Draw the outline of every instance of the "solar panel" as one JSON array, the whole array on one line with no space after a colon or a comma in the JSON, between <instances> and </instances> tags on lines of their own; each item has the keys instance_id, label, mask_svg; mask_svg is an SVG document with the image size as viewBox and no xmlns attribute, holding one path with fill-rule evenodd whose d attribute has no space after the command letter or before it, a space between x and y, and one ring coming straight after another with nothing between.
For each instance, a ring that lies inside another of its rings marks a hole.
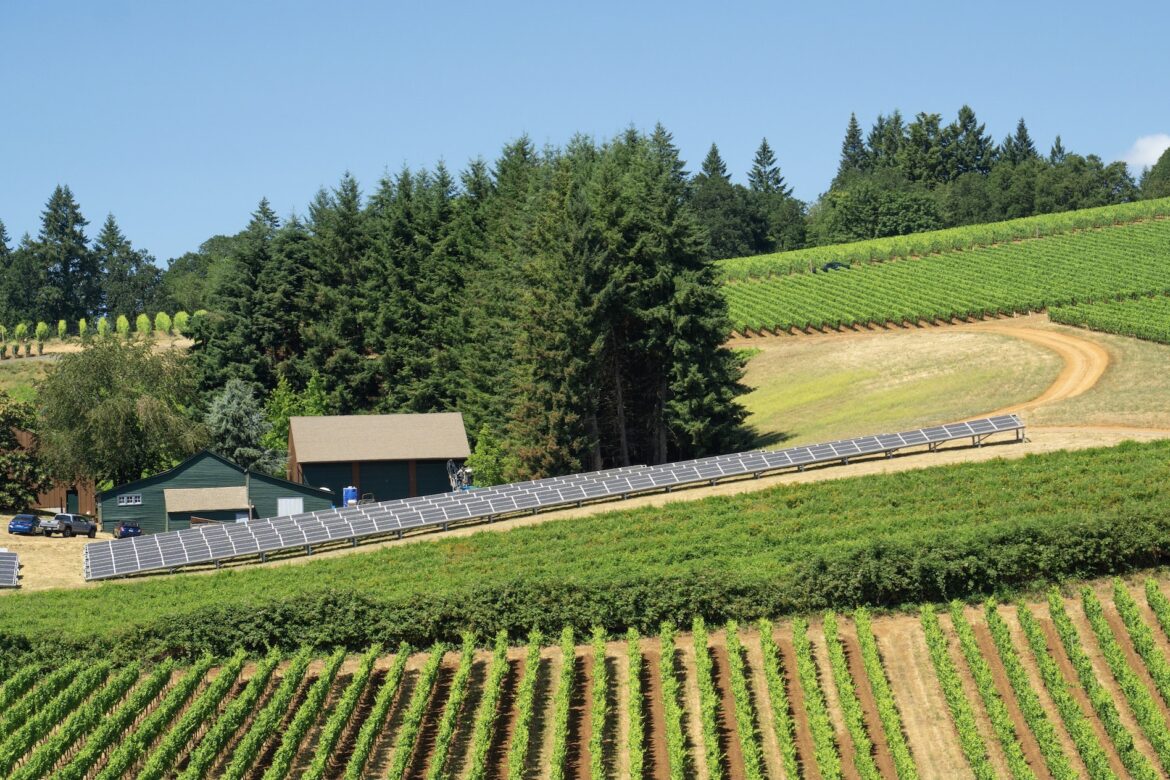
<instances>
[{"instance_id":1,"label":"solar panel","mask_svg":"<svg viewBox=\"0 0 1170 780\"><path fill-rule=\"evenodd\" d=\"M632 466L477 489L472 491L424 496L230 524L203 524L179 531L88 544L85 549L85 576L88 581L198 564L216 563L233 558L312 546L432 527L446 528L452 522L489 520L497 516L565 507L580 503L733 478L844 461L857 457L884 454L888 456L903 448L925 446L932 450L944 443L969 438L975 446L996 433L1014 432L1018 441L1023 437L1024 425L1016 415L1004 415L903 432L874 435L779 450L734 453L657 466Z\"/></svg>"},{"instance_id":2,"label":"solar panel","mask_svg":"<svg viewBox=\"0 0 1170 780\"><path fill-rule=\"evenodd\" d=\"M20 566L17 554L12 552L0 552L0 587L14 588L19 587L18 579L19 567Z\"/></svg>"}]
</instances>

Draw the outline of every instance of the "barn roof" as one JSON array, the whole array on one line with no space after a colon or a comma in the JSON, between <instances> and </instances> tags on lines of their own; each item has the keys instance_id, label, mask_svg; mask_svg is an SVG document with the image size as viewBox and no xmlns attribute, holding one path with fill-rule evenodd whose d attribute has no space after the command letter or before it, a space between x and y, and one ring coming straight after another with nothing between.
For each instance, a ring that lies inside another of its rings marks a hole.
<instances>
[{"instance_id":1,"label":"barn roof","mask_svg":"<svg viewBox=\"0 0 1170 780\"><path fill-rule=\"evenodd\" d=\"M374 415L290 417L290 447L295 450L298 463L404 460L465 459L470 453L461 412L445 413Z\"/></svg>"},{"instance_id":2,"label":"barn roof","mask_svg":"<svg viewBox=\"0 0 1170 780\"><path fill-rule=\"evenodd\" d=\"M165 488L163 492L167 512L184 512L230 510L247 510L249 506L248 494L245 485L236 487L200 488Z\"/></svg>"}]
</instances>

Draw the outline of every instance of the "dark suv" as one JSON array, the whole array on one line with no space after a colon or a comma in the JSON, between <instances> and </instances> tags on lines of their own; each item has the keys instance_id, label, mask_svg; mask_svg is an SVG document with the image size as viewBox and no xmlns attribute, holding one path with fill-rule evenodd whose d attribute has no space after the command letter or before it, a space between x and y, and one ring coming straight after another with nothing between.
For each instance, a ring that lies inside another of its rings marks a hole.
<instances>
[{"instance_id":1,"label":"dark suv","mask_svg":"<svg viewBox=\"0 0 1170 780\"><path fill-rule=\"evenodd\" d=\"M98 530L96 523L83 515L61 513L50 519L41 519L39 528L46 537L58 532L64 537L70 537L76 535L84 534L91 538L95 538Z\"/></svg>"}]
</instances>

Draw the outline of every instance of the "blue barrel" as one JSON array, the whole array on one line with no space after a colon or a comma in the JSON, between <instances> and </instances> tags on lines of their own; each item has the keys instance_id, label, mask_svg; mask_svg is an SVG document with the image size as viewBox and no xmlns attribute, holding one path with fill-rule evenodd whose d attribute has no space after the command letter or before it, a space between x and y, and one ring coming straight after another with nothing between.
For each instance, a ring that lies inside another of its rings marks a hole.
<instances>
[{"instance_id":1,"label":"blue barrel","mask_svg":"<svg viewBox=\"0 0 1170 780\"><path fill-rule=\"evenodd\" d=\"M357 504L359 496L358 488L353 486L348 486L343 489L343 506L349 506Z\"/></svg>"}]
</instances>

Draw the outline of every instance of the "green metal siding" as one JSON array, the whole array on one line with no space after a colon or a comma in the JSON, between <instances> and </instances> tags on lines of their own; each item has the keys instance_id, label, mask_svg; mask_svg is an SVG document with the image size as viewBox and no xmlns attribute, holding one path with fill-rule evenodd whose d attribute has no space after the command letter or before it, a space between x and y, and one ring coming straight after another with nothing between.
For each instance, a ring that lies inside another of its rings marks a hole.
<instances>
[{"instance_id":1,"label":"green metal siding","mask_svg":"<svg viewBox=\"0 0 1170 780\"><path fill-rule=\"evenodd\" d=\"M217 510L215 511L180 512L169 513L169 530L182 530L191 526L190 520L192 516L220 523L232 523L236 522L237 510Z\"/></svg>"},{"instance_id":2,"label":"green metal siding","mask_svg":"<svg viewBox=\"0 0 1170 780\"><path fill-rule=\"evenodd\" d=\"M360 465L360 477L359 492L362 497L371 493L376 501L386 501L410 496L409 466L407 462L395 461L362 461Z\"/></svg>"},{"instance_id":3,"label":"green metal siding","mask_svg":"<svg viewBox=\"0 0 1170 780\"><path fill-rule=\"evenodd\" d=\"M303 464L302 470L304 481L307 485L319 488L327 488L332 492L334 504L341 505L343 488L353 484L351 463L345 463L333 463Z\"/></svg>"},{"instance_id":4,"label":"green metal siding","mask_svg":"<svg viewBox=\"0 0 1170 780\"><path fill-rule=\"evenodd\" d=\"M333 496L315 488L260 474L250 474L249 493L257 518L274 517L278 510L278 498L303 497L303 509L307 512L329 509L335 502ZM337 492L336 503L340 503L341 493Z\"/></svg>"},{"instance_id":5,"label":"green metal siding","mask_svg":"<svg viewBox=\"0 0 1170 780\"><path fill-rule=\"evenodd\" d=\"M103 532L111 532L116 524L123 520L137 520L145 533L150 533L177 529L169 524L165 506L164 488L201 488L243 486L244 474L236 467L223 461L208 452L198 454L171 470L103 492L97 497ZM117 506L117 497L124 494L139 494L143 497L141 505L127 506Z\"/></svg>"},{"instance_id":6,"label":"green metal siding","mask_svg":"<svg viewBox=\"0 0 1170 780\"><path fill-rule=\"evenodd\" d=\"M419 460L416 469L418 495L426 495L450 492L451 488L445 460Z\"/></svg>"}]
</instances>

